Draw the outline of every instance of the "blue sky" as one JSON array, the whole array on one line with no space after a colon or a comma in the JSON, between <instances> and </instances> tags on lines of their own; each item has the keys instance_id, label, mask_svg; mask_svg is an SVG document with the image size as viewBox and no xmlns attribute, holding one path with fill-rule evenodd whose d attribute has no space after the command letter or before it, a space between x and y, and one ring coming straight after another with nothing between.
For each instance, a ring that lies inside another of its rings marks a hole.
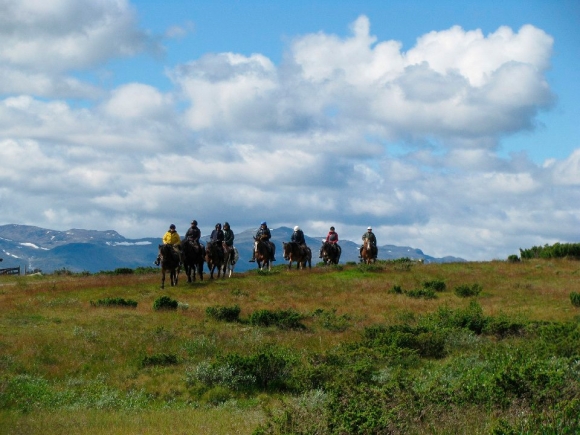
<instances>
[{"instance_id":1,"label":"blue sky","mask_svg":"<svg viewBox=\"0 0 580 435\"><path fill-rule=\"evenodd\" d=\"M235 232L255 227L264 219L273 227L300 225L309 235L322 235L334 224L342 238L356 240L372 224L380 244L411 246L434 256L453 255L475 260L503 258L523 248L546 243L579 241L580 205L580 90L576 73L580 56L580 4L576 1L364 1L185 1L65 0L50 2L0 0L0 123L0 223L21 223L62 230L70 228L113 229L130 238L161 235L172 221L184 232L193 217L207 233L216 222L230 221Z\"/></svg>"}]
</instances>

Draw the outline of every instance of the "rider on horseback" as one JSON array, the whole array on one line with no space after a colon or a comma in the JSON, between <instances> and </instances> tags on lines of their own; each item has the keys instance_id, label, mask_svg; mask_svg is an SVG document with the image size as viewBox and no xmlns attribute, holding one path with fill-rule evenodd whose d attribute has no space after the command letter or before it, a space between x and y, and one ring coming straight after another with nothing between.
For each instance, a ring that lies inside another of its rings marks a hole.
<instances>
[{"instance_id":1,"label":"rider on horseback","mask_svg":"<svg viewBox=\"0 0 580 435\"><path fill-rule=\"evenodd\" d=\"M232 250L234 241L234 234L230 227L229 223L227 221L224 223L223 230L223 237L224 235L223 243L224 251L227 256L231 250Z\"/></svg>"},{"instance_id":2,"label":"rider on horseback","mask_svg":"<svg viewBox=\"0 0 580 435\"><path fill-rule=\"evenodd\" d=\"M222 229L221 223L217 223L214 230L213 230L211 234L210 239L212 242L218 242L220 243L224 241L224 233Z\"/></svg>"},{"instance_id":3,"label":"rider on horseback","mask_svg":"<svg viewBox=\"0 0 580 435\"><path fill-rule=\"evenodd\" d=\"M373 253L373 258L376 259L377 251L376 246L377 242L376 237L372 231L372 229L369 225L366 232L362 235L363 245L362 244L359 250L359 258L362 258L362 250L364 246L364 242L368 239L371 244Z\"/></svg>"},{"instance_id":4,"label":"rider on horseback","mask_svg":"<svg viewBox=\"0 0 580 435\"><path fill-rule=\"evenodd\" d=\"M300 226L294 226L294 231L291 237L291 242L297 243L304 253L307 248L307 247L303 231L298 227Z\"/></svg>"},{"instance_id":5,"label":"rider on horseback","mask_svg":"<svg viewBox=\"0 0 580 435\"><path fill-rule=\"evenodd\" d=\"M224 240L224 233L222 229L221 223L216 223L215 228L212 232L210 236L210 243L215 243L217 247L218 246L221 247L220 256L222 260L225 255L223 244Z\"/></svg>"},{"instance_id":6,"label":"rider on horseback","mask_svg":"<svg viewBox=\"0 0 580 435\"><path fill-rule=\"evenodd\" d=\"M273 242L270 242L271 234L266 222L264 220L261 225L256 234L255 239L265 241L268 246L269 246L270 250L271 257L271 261L276 261L275 256L275 246ZM252 258L248 261L255 262L255 248L252 254Z\"/></svg>"},{"instance_id":7,"label":"rider on horseback","mask_svg":"<svg viewBox=\"0 0 580 435\"><path fill-rule=\"evenodd\" d=\"M200 239L201 235L201 232L197 225L198 224L196 220L191 221L191 226L187 231L185 237L188 241L189 240L195 244L199 244L201 245Z\"/></svg>"},{"instance_id":8,"label":"rider on horseback","mask_svg":"<svg viewBox=\"0 0 580 435\"><path fill-rule=\"evenodd\" d=\"M335 227L331 226L326 238L326 242L332 244L336 246L339 240L338 235L335 231ZM319 254L319 258L322 258L322 246Z\"/></svg>"},{"instance_id":9,"label":"rider on horseback","mask_svg":"<svg viewBox=\"0 0 580 435\"><path fill-rule=\"evenodd\" d=\"M176 226L173 224L171 224L168 231L164 235L162 240L163 244L167 244L172 245L174 250L175 250L179 257L182 263L182 256L180 243L181 241L179 234L176 231ZM154 263L158 266L160 263L160 257L159 254Z\"/></svg>"}]
</instances>

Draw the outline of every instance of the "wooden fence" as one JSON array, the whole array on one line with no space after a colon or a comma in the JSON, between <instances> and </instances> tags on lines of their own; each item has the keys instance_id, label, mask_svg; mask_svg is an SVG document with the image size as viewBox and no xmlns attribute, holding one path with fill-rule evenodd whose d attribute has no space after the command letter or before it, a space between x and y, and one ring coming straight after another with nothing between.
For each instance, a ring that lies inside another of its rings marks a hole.
<instances>
[{"instance_id":1,"label":"wooden fence","mask_svg":"<svg viewBox=\"0 0 580 435\"><path fill-rule=\"evenodd\" d=\"M21 267L19 266L20 267L10 268L4 268L0 269L0 275L20 275L21 271Z\"/></svg>"}]
</instances>

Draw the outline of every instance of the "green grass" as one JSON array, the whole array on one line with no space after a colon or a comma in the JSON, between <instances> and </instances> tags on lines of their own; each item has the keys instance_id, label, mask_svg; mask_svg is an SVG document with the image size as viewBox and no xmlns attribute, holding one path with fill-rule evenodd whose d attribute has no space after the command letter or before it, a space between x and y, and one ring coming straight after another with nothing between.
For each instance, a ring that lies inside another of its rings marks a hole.
<instances>
[{"instance_id":1,"label":"green grass","mask_svg":"<svg viewBox=\"0 0 580 435\"><path fill-rule=\"evenodd\" d=\"M268 273L249 272L226 279L159 289L160 275L141 273L0 277L0 433L86 434L209 433L271 434L280 433L575 433L573 417L580 409L580 309L572 304L570 293L579 291L580 262L565 260L534 260L515 263L501 261L423 265L381 261L369 266L353 264L296 272L279 267ZM397 286L403 290L436 288L436 299L414 298L391 291ZM97 306L90 301L121 300L138 302L133 308ZM457 296L452 289L477 283L481 293L467 298ZM164 295L183 309L154 310L154 302ZM234 309L239 321L231 322L207 313ZM300 327L279 327L290 320ZM272 322L257 321L266 315Z\"/></svg>"}]
</instances>

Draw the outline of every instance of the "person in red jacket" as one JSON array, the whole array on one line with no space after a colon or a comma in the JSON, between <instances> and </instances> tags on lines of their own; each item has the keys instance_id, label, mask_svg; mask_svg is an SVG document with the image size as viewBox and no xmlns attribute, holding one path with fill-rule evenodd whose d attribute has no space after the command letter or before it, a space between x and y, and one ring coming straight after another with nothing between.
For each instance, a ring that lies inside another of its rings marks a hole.
<instances>
[{"instance_id":1,"label":"person in red jacket","mask_svg":"<svg viewBox=\"0 0 580 435\"><path fill-rule=\"evenodd\" d=\"M335 231L335 230L334 226L331 226L326 238L326 242L328 242L334 244L338 243L339 240L338 235Z\"/></svg>"},{"instance_id":2,"label":"person in red jacket","mask_svg":"<svg viewBox=\"0 0 580 435\"><path fill-rule=\"evenodd\" d=\"M329 231L326 237L326 242L336 245L337 245L339 239L338 235L335 231L335 227L331 226ZM321 246L319 254L319 258L322 258L322 248Z\"/></svg>"}]
</instances>

